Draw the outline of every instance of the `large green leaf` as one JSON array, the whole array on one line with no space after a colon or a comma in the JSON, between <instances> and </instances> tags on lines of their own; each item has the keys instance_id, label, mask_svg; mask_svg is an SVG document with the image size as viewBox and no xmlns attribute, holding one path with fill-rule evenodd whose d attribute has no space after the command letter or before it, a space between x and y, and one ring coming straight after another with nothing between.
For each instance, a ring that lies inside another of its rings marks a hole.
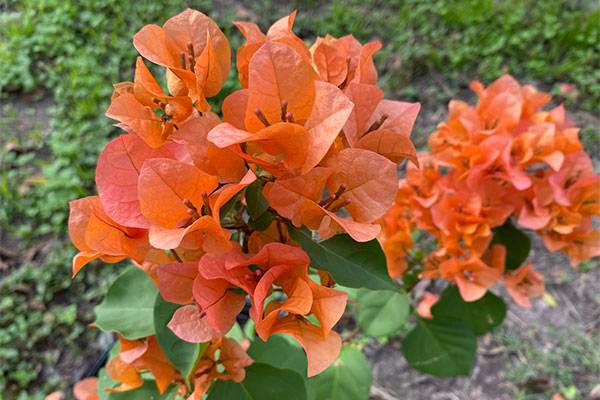
<instances>
[{"instance_id":1,"label":"large green leaf","mask_svg":"<svg viewBox=\"0 0 600 400\"><path fill-rule=\"evenodd\" d=\"M337 359L333 364L320 374L308 379L307 384L307 389L309 393L309 398L317 400L368 400L372 379L370 367L367 360L360 349L352 346L343 346Z\"/></svg>"},{"instance_id":2,"label":"large green leaf","mask_svg":"<svg viewBox=\"0 0 600 400\"><path fill-rule=\"evenodd\" d=\"M442 294L439 299L432 308L432 313L435 318L441 317L455 319L467 322L473 329L474 333L478 336L483 335L501 324L506 315L506 305L502 299L488 291L481 299L473 302L465 302L461 296L457 286L449 286Z\"/></svg>"},{"instance_id":3,"label":"large green leaf","mask_svg":"<svg viewBox=\"0 0 600 400\"><path fill-rule=\"evenodd\" d=\"M399 330L407 319L409 312L409 300L408 295L391 291L375 291L367 289L360 289L358 293L358 321L364 332L370 336L382 336L391 334Z\"/></svg>"},{"instance_id":4,"label":"large green leaf","mask_svg":"<svg viewBox=\"0 0 600 400\"><path fill-rule=\"evenodd\" d=\"M494 235L491 244L503 244L506 248L506 270L513 270L523 265L529 254L531 245L529 237L522 231L514 226L510 218L501 226L497 227L492 230Z\"/></svg>"},{"instance_id":5,"label":"large green leaf","mask_svg":"<svg viewBox=\"0 0 600 400\"><path fill-rule=\"evenodd\" d=\"M288 335L280 334L274 334L269 337L267 342L262 341L258 336L252 343L247 353L256 362L265 363L276 367L292 369L298 372L301 376L305 377L307 373L307 360L304 352L300 344Z\"/></svg>"},{"instance_id":6,"label":"large green leaf","mask_svg":"<svg viewBox=\"0 0 600 400\"><path fill-rule=\"evenodd\" d=\"M259 363L255 363L245 369L246 373L246 377L243 382L237 383L230 381L219 380L215 382L206 400L298 400L306 400L306 390L303 378L295 371L288 369L281 369L267 364Z\"/></svg>"},{"instance_id":7,"label":"large green leaf","mask_svg":"<svg viewBox=\"0 0 600 400\"><path fill-rule=\"evenodd\" d=\"M437 376L446 376L469 375L476 353L477 339L470 325L463 321L439 317L431 320L419 318L415 327L404 339L402 345L402 350L409 364L417 370Z\"/></svg>"},{"instance_id":8,"label":"large green leaf","mask_svg":"<svg viewBox=\"0 0 600 400\"><path fill-rule=\"evenodd\" d=\"M247 207L247 211L249 216L254 220L261 216L265 212L266 212L269 206L268 202L262 193L262 186L258 184L252 184L247 187L245 196Z\"/></svg>"},{"instance_id":9,"label":"large green leaf","mask_svg":"<svg viewBox=\"0 0 600 400\"><path fill-rule=\"evenodd\" d=\"M184 377L187 377L193 369L204 347L203 344L191 343L185 341L176 336L167 326L176 310L181 307L181 305L170 303L164 300L159 292L156 297L154 312L154 324L157 339L161 348L169 360L174 364Z\"/></svg>"},{"instance_id":10,"label":"large green leaf","mask_svg":"<svg viewBox=\"0 0 600 400\"><path fill-rule=\"evenodd\" d=\"M339 234L321 242L317 242L312 239L311 231L305 228L299 230L289 225L288 230L292 239L300 243L302 247L310 257L312 266L330 273L339 284L350 287L359 288L367 288L375 290L389 290L400 291L401 289L390 277L387 271L386 257L378 241L374 240L367 242L356 242L348 234Z\"/></svg>"},{"instance_id":11,"label":"large green leaf","mask_svg":"<svg viewBox=\"0 0 600 400\"><path fill-rule=\"evenodd\" d=\"M158 290L150 277L138 267L132 267L119 276L112 285L102 303L95 308L96 317L95 324L104 331L115 331L128 339L136 339L155 334L153 318L154 306Z\"/></svg>"}]
</instances>

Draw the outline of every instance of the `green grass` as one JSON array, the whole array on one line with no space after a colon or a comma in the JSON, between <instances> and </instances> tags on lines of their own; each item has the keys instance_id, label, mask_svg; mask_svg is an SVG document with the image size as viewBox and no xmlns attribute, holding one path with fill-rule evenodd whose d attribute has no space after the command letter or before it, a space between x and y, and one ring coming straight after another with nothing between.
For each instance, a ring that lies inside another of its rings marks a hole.
<instances>
[{"instance_id":1,"label":"green grass","mask_svg":"<svg viewBox=\"0 0 600 400\"><path fill-rule=\"evenodd\" d=\"M527 338L512 336L505 329L501 328L497 335L501 343L507 347L507 352L515 352L520 353L521 357L515 357L510 365L505 368L504 376L519 388L515 394L515 398L524 400L543 399L548 398L548 392L544 394L531 387L527 387L526 383L541 379L547 379L554 393L560 393L568 400L583 400L597 383L594 378L600 375L600 350L597 345L600 338L597 334L585 335L576 328L558 330L554 328L548 328L549 343L536 343L534 339L538 328L532 324Z\"/></svg>"},{"instance_id":2,"label":"green grass","mask_svg":"<svg viewBox=\"0 0 600 400\"><path fill-rule=\"evenodd\" d=\"M90 305L98 301L119 266L90 267L72 282L70 278L70 257L75 253L66 236L68 201L95 193L93 179L98 155L107 142L120 133L103 114L109 104L113 83L132 79L136 53L130 39L144 24L159 24L190 5L212 16L229 36L233 51L243 40L231 24L236 7L231 2L202 1L174 2L150 0L131 2L116 0L6 0L0 3L0 99L14 99L16 94L33 91L51 97L50 128L44 131L34 123L29 131L15 130L20 117L36 120L38 110L20 115L10 104L0 109L0 225L24 246L52 238L54 247L42 259L0 274L0 393L7 393L8 398L27 398L26 393L46 392L69 385L56 378L38 378L42 367L54 363L58 348L77 353L94 334L82 325L92 319ZM600 96L599 15L593 2L584 2L467 0L462 2L405 0L369 1L348 0L292 2L285 5L272 0L257 2L248 0L237 2L247 13L256 15L264 32L273 21L298 8L295 31L308 41L328 33L338 37L352 32L360 41L381 40L385 47L376 55L381 85L393 97L408 101L424 101L422 87L433 73L441 77L453 91L474 79L489 83L505 72L511 72L518 80L536 80L550 87L560 82L572 83L580 90L577 100L565 99L571 106L590 111L598 109ZM223 91L212 103L216 104L238 87L234 70ZM593 127L582 130L585 146L595 146L599 135ZM8 142L18 145L22 151L4 151ZM450 95L439 90L437 102L446 102ZM31 293L14 289L31 287Z\"/></svg>"}]
</instances>

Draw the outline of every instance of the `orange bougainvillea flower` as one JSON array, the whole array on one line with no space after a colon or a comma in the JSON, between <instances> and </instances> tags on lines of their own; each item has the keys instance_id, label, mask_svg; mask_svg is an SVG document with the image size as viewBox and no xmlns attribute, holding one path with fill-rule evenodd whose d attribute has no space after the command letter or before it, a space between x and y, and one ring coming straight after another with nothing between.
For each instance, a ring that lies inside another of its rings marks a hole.
<instances>
[{"instance_id":1,"label":"orange bougainvillea flower","mask_svg":"<svg viewBox=\"0 0 600 400\"><path fill-rule=\"evenodd\" d=\"M454 280L458 287L463 299L468 302L477 300L485 295L486 291L502 278L503 269L488 266L480 260L472 257L471 259L463 261L452 259L439 265L443 275L454 274Z\"/></svg>"},{"instance_id":2,"label":"orange bougainvillea flower","mask_svg":"<svg viewBox=\"0 0 600 400\"><path fill-rule=\"evenodd\" d=\"M178 304L185 305L191 303L193 299L192 292L194 281L198 273L198 262L186 262L184 263L174 262L159 265L156 270L158 281L158 287L162 298L168 302Z\"/></svg>"},{"instance_id":3,"label":"orange bougainvillea flower","mask_svg":"<svg viewBox=\"0 0 600 400\"><path fill-rule=\"evenodd\" d=\"M492 248L492 254L489 256L490 262L489 266L474 254L464 260L458 257L442 258L442 261L436 260L436 252L431 256L429 262L426 266L425 272L421 273L420 277L429 278L441 278L449 280L453 282L458 286L461 296L465 301L469 302L477 300L484 296L487 290L500 280L504 271L505 253L505 246L495 245Z\"/></svg>"},{"instance_id":4,"label":"orange bougainvillea flower","mask_svg":"<svg viewBox=\"0 0 600 400\"><path fill-rule=\"evenodd\" d=\"M234 22L234 24L246 38L246 42L237 51L236 60L240 84L244 88L248 88L248 74L249 64L256 51L266 42L275 42L287 45L292 48L302 57L307 61L310 61L311 57L308 49L302 40L295 35L292 30L294 20L296 15L296 10L288 16L281 18L271 26L266 35L262 33L256 24L248 22Z\"/></svg>"},{"instance_id":5,"label":"orange bougainvillea flower","mask_svg":"<svg viewBox=\"0 0 600 400\"><path fill-rule=\"evenodd\" d=\"M120 121L119 126L127 131L135 133L152 148L158 148L164 144L168 136L192 114L194 107L190 98L186 96L174 97L167 96L146 67L142 59L138 57L134 85L127 85L115 86L115 92L112 98L110 106L105 115ZM156 114L155 109L161 109L161 115Z\"/></svg>"},{"instance_id":6,"label":"orange bougainvillea flower","mask_svg":"<svg viewBox=\"0 0 600 400\"><path fill-rule=\"evenodd\" d=\"M531 186L531 180L526 173L513 163L511 159L511 148L512 140L506 136L492 136L479 144L479 149L469 160L470 169L467 174L467 183L473 189L487 179L499 179L512 183L517 190L524 190Z\"/></svg>"},{"instance_id":7,"label":"orange bougainvillea flower","mask_svg":"<svg viewBox=\"0 0 600 400\"><path fill-rule=\"evenodd\" d=\"M152 149L135 134L130 133L120 136L109 143L100 155L96 171L96 182L101 203L108 216L117 223L127 227L148 229L151 225L150 221L141 213L138 192L138 184L139 174L143 164L147 159L158 158L166 158L175 159L173 153L166 147Z\"/></svg>"},{"instance_id":8,"label":"orange bougainvillea flower","mask_svg":"<svg viewBox=\"0 0 600 400\"><path fill-rule=\"evenodd\" d=\"M230 67L230 47L227 39L214 21L199 11L188 9L166 21L162 28L156 25L145 25L134 37L133 42L135 47L144 58L167 69L167 81L170 92L177 96L189 95L192 100L203 102L204 97L211 97L218 93L229 73ZM209 111L205 106L199 111Z\"/></svg>"},{"instance_id":9,"label":"orange bougainvillea flower","mask_svg":"<svg viewBox=\"0 0 600 400\"><path fill-rule=\"evenodd\" d=\"M504 203L502 197L503 187L491 181L484 182L477 191L471 191L466 187L452 179L454 174L447 174L439 183L446 193L441 200L431 207L431 215L435 225L440 229L442 236L440 240L444 241L449 239L462 240L467 248L472 247L477 248L477 243L486 240L492 233L491 229L503 224L513 211L513 206Z\"/></svg>"},{"instance_id":10,"label":"orange bougainvillea flower","mask_svg":"<svg viewBox=\"0 0 600 400\"><path fill-rule=\"evenodd\" d=\"M581 262L600 255L600 230L592 228L592 224L591 217L583 219L581 225L568 234L562 235L553 231L549 232L543 231L541 232L544 243L548 250L552 252L560 250L567 254L570 258L571 266L575 267Z\"/></svg>"},{"instance_id":11,"label":"orange bougainvillea flower","mask_svg":"<svg viewBox=\"0 0 600 400\"><path fill-rule=\"evenodd\" d=\"M196 167L209 174L216 176L220 183L225 183L238 182L243 178L246 173L246 169L244 161L240 155L237 146L233 146L221 149L214 144L208 141L207 136L211 129L222 122L217 115L207 111L202 117L195 114L179 127L179 128L174 134L170 136L170 139L185 146L189 153L191 159Z\"/></svg>"},{"instance_id":12,"label":"orange bougainvillea flower","mask_svg":"<svg viewBox=\"0 0 600 400\"><path fill-rule=\"evenodd\" d=\"M279 265L268 270L260 280L254 294L254 306L253 311L256 315L257 321L257 333L265 342L271 334L279 332L288 334L298 340L305 350L308 358L308 377L313 376L323 371L336 359L341 347L341 340L338 334L331 329L344 312L347 297L346 293L318 285L307 276L307 266ZM281 287L287 298L283 303L272 301L267 304L263 314L264 302L273 284ZM322 326L316 326L303 317L313 313Z\"/></svg>"},{"instance_id":13,"label":"orange bougainvillea flower","mask_svg":"<svg viewBox=\"0 0 600 400\"><path fill-rule=\"evenodd\" d=\"M523 96L519 83L511 75L504 75L486 88L480 82L471 82L471 89L480 97L477 106L477 113L484 124L483 128L488 131L483 134L505 132L514 129L518 126L521 117Z\"/></svg>"},{"instance_id":14,"label":"orange bougainvillea flower","mask_svg":"<svg viewBox=\"0 0 600 400\"><path fill-rule=\"evenodd\" d=\"M353 105L338 88L330 84L319 81L311 66L291 48L283 44L267 42L256 52L250 64L249 88L242 91L247 92L237 107L224 107L224 121L237 122L236 126L224 124L215 128L209 135L209 140L219 147L226 147L236 143L256 142L263 147L265 152L275 155L285 152L286 148L295 143L297 147L292 152L288 151L284 158L290 168L302 168L302 173L306 173L320 162L338 135L352 110ZM297 157L290 163L290 156ZM240 97L237 92L230 96Z\"/></svg>"},{"instance_id":15,"label":"orange bougainvillea flower","mask_svg":"<svg viewBox=\"0 0 600 400\"><path fill-rule=\"evenodd\" d=\"M183 306L176 311L169 325L172 331L182 339L192 342L205 342L222 336L230 330L245 303L245 292L251 296L253 307L250 316L256 321L258 335L264 340L276 332L288 333L299 341L306 349L309 361L309 374L313 375L320 372L332 363L339 353L341 342L338 335L331 330L345 310L347 294L315 283L307 274L310 259L303 250L280 243L266 243L257 254L250 256L244 254L237 243L230 252L223 254L205 254L199 263L165 264L158 267L159 288L166 300L188 305L191 298L196 304ZM263 312L265 298L273 292L273 285L279 286L287 298L283 303L270 303ZM313 314L321 325L313 325L304 317ZM277 318L280 312L289 313L281 322Z\"/></svg>"},{"instance_id":16,"label":"orange bougainvillea flower","mask_svg":"<svg viewBox=\"0 0 600 400\"><path fill-rule=\"evenodd\" d=\"M576 191L580 190L580 187L597 184L598 177L593 175L593 166L590 157L582 151L577 151L566 156L564 165L558 172L549 176L548 181L552 190L553 200L558 204L564 206L570 206L573 204L572 199Z\"/></svg>"},{"instance_id":17,"label":"orange bougainvillea flower","mask_svg":"<svg viewBox=\"0 0 600 400\"><path fill-rule=\"evenodd\" d=\"M266 42L255 54L252 58L249 65L248 98L244 121L246 130L250 132L256 132L264 128L265 124L254 111L258 108L270 125L282 121L288 111L297 123L304 125L310 115L315 99L315 82L318 78L311 65L289 46L274 42ZM282 113L282 101L287 101L286 113Z\"/></svg>"},{"instance_id":18,"label":"orange bougainvillea flower","mask_svg":"<svg viewBox=\"0 0 600 400\"><path fill-rule=\"evenodd\" d=\"M182 242L187 249L203 249L210 252L226 252L232 247L229 241L230 232L222 228L220 222L220 208L237 193L257 178L250 170L239 183L228 184L215 191L218 185L217 177L208 174L192 165L169 159L150 159L143 164L138 183L141 213L152 223L149 235L150 242L155 248L168 249L178 248Z\"/></svg>"},{"instance_id":19,"label":"orange bougainvillea flower","mask_svg":"<svg viewBox=\"0 0 600 400\"><path fill-rule=\"evenodd\" d=\"M192 394L189 398L193 400L200 400L205 392L208 390L214 379L229 380L239 383L243 381L245 377L245 367L249 366L254 362L246 353L242 347L233 339L224 337L213 341L206 349L197 363L195 369L192 374L192 379L194 386L194 390Z\"/></svg>"},{"instance_id":20,"label":"orange bougainvillea flower","mask_svg":"<svg viewBox=\"0 0 600 400\"><path fill-rule=\"evenodd\" d=\"M109 362L106 367L108 375L115 380L121 382L121 385L113 389L105 389L105 391L114 392L119 392L131 390L143 385L143 380L140 374L143 371L149 370L155 378L157 387L160 393L163 393L173 381L182 380L181 376L173 364L167 359L159 345L156 336L150 336L142 339L130 340L124 338L119 335L120 344L121 344L120 354Z\"/></svg>"},{"instance_id":21,"label":"orange bougainvillea flower","mask_svg":"<svg viewBox=\"0 0 600 400\"><path fill-rule=\"evenodd\" d=\"M153 158L145 161L140 171L138 186L141 212L152 224L166 228L174 228L191 216L186 212L189 208L182 201L187 198L194 207L200 208L203 203L202 192L211 193L217 188L218 184L217 178L202 171L191 165L167 158Z\"/></svg>"},{"instance_id":22,"label":"orange bougainvillea flower","mask_svg":"<svg viewBox=\"0 0 600 400\"><path fill-rule=\"evenodd\" d=\"M543 280L543 276L538 272L532 269L532 259L530 262L504 275L504 283L507 291L518 305L527 308L531 307L530 298L541 296L545 291Z\"/></svg>"},{"instance_id":23,"label":"orange bougainvillea flower","mask_svg":"<svg viewBox=\"0 0 600 400\"><path fill-rule=\"evenodd\" d=\"M344 127L344 134L350 146L362 148L373 151L386 157L396 164L406 158L418 166L418 161L415 148L410 139L410 134L420 108L420 103L408 103L395 101L383 100L383 92L375 86L352 82L345 91L346 96L356 105Z\"/></svg>"},{"instance_id":24,"label":"orange bougainvillea flower","mask_svg":"<svg viewBox=\"0 0 600 400\"><path fill-rule=\"evenodd\" d=\"M342 89L346 89L349 84L353 82L374 85L377 81L377 73L372 58L373 54L381 48L381 43L378 41L367 43L363 47L351 34L338 39L328 35L324 38L319 37L310 50L312 55L312 61L316 71L318 72L322 80L330 82L338 86Z\"/></svg>"},{"instance_id":25,"label":"orange bougainvillea flower","mask_svg":"<svg viewBox=\"0 0 600 400\"><path fill-rule=\"evenodd\" d=\"M328 196L322 194L328 179L334 174L334 169L318 167L305 175L293 176L286 179L283 177L272 184L267 184L263 193L271 205L280 215L291 220L294 225L299 227L303 224L312 229L317 230L322 238L327 238L340 231L345 231L356 240L362 242L371 240L376 237L380 230L380 226L367 223L362 223L338 216L334 212L350 204L347 199L339 199L348 188L349 184L339 185L337 190ZM394 202L395 186L388 191L384 185L383 198L373 198L368 194L359 199L367 202L384 204ZM382 169L372 169L368 172L374 173L377 171L389 174L395 173L395 167L384 158L373 153L364 152L365 157L378 158L375 163L380 163ZM352 183L365 182L372 174L365 175L355 174L352 178ZM360 196L361 186L352 186L358 189L354 195ZM353 154L363 150L355 149L347 149ZM331 195L340 192L333 200ZM352 161L342 153L343 158Z\"/></svg>"},{"instance_id":26,"label":"orange bougainvillea flower","mask_svg":"<svg viewBox=\"0 0 600 400\"><path fill-rule=\"evenodd\" d=\"M524 168L535 164L541 162L548 164L553 170L558 171L561 167L565 157L561 149L555 126L550 123L543 123L541 124L533 125L529 130L519 135L513 142L511 154Z\"/></svg>"},{"instance_id":27,"label":"orange bougainvillea flower","mask_svg":"<svg viewBox=\"0 0 600 400\"><path fill-rule=\"evenodd\" d=\"M222 337L225 333L217 331L210 325L205 312L195 305L187 305L177 309L167 326L174 334L184 341L192 343L204 343ZM241 307L237 312L239 313L243 307L243 302ZM234 319L231 325L233 325Z\"/></svg>"},{"instance_id":28,"label":"orange bougainvillea flower","mask_svg":"<svg viewBox=\"0 0 600 400\"><path fill-rule=\"evenodd\" d=\"M182 339L191 342L206 342L222 336L228 332L235 322L236 317L245 305L245 295L232 291L232 289L241 288L249 293L253 293L256 282L246 277L255 277L253 272L245 266L230 271L225 268L227 262L234 263L244 262L247 258L242 254L240 244L234 244L230 252L218 255L206 254L201 258L199 263L167 264L158 267L159 289L164 294L167 301L173 301L182 304L188 304L193 300L195 304L182 307L176 311L169 325L172 331Z\"/></svg>"},{"instance_id":29,"label":"orange bougainvillea flower","mask_svg":"<svg viewBox=\"0 0 600 400\"><path fill-rule=\"evenodd\" d=\"M73 277L85 265L93 259L100 258L106 262L113 263L129 257L141 264L150 248L148 241L148 231L140 229L126 227L118 224L108 217L102 207L100 199L96 196L92 196L70 202L69 234L72 241L80 252L73 258Z\"/></svg>"},{"instance_id":30,"label":"orange bougainvillea flower","mask_svg":"<svg viewBox=\"0 0 600 400\"><path fill-rule=\"evenodd\" d=\"M495 245L489 250L494 228L503 225L511 215L517 217L520 225L538 231L550 251L561 250L570 255L572 266L599 254L598 231L592 228L592 217L600 215L600 177L594 175L591 160L584 152L577 136L578 130L566 116L562 105L547 112L539 109L551 99L548 94L538 92L531 86L520 86L512 77L505 75L486 88L476 81L470 86L480 98L475 107L459 101L450 101L448 121L441 123L428 140L432 153L419 155L420 170L408 165L406 178L400 181L398 195L394 206L383 219L384 232L380 237L387 255L390 274L395 277L407 267L405 246L408 242L411 226L427 231L438 240L438 249L426 259L422 277L449 279L457 284L464 299L469 302L480 298L488 288L500 279L504 266L505 250ZM529 267L522 267L516 280L516 272L507 273L505 282L513 293ZM368 110L380 96L375 89L369 95L366 88L360 92L363 109ZM521 296L517 302L525 304ZM536 276L532 271L531 280Z\"/></svg>"}]
</instances>

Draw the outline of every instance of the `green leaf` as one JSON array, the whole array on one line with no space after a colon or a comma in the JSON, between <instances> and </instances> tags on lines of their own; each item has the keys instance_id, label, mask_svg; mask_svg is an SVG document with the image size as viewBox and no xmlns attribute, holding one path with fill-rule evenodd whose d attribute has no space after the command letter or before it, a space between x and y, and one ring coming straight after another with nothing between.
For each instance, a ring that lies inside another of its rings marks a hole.
<instances>
[{"instance_id":1,"label":"green leaf","mask_svg":"<svg viewBox=\"0 0 600 400\"><path fill-rule=\"evenodd\" d=\"M406 321L409 313L409 300L408 295L390 291L374 291L366 289L361 289L358 294L358 321L364 332L370 336L383 336L391 334L398 331Z\"/></svg>"},{"instance_id":2,"label":"green leaf","mask_svg":"<svg viewBox=\"0 0 600 400\"><path fill-rule=\"evenodd\" d=\"M246 400L306 400L306 390L303 378L295 371L288 369L282 369L261 363L255 363L245 369L246 373L246 377L242 383L236 383L230 380L228 381L219 380L215 382L206 400L221 400L225 399Z\"/></svg>"},{"instance_id":3,"label":"green leaf","mask_svg":"<svg viewBox=\"0 0 600 400\"><path fill-rule=\"evenodd\" d=\"M262 191L262 186L257 184L253 184L247 187L245 196L246 200L248 214L251 218L255 220L268 210L269 204L265 197L263 196Z\"/></svg>"},{"instance_id":4,"label":"green leaf","mask_svg":"<svg viewBox=\"0 0 600 400\"><path fill-rule=\"evenodd\" d=\"M307 373L307 360L304 352L299 343L287 335L281 334L274 334L269 337L267 343L258 337L254 340L247 353L256 362L265 363L277 367L291 369L297 371L301 376L305 377Z\"/></svg>"},{"instance_id":5,"label":"green leaf","mask_svg":"<svg viewBox=\"0 0 600 400\"><path fill-rule=\"evenodd\" d=\"M240 194L244 192L245 188L236 193L229 201L228 201L221 207L220 212L220 216L221 220L223 220L233 208L238 199L240 195Z\"/></svg>"},{"instance_id":6,"label":"green leaf","mask_svg":"<svg viewBox=\"0 0 600 400\"><path fill-rule=\"evenodd\" d=\"M104 331L116 331L125 338L131 340L149 336L155 333L153 320L154 306L158 290L150 277L138 267L131 267L118 277L109 289L107 294L102 303L95 308L96 317L95 324Z\"/></svg>"},{"instance_id":7,"label":"green leaf","mask_svg":"<svg viewBox=\"0 0 600 400\"><path fill-rule=\"evenodd\" d=\"M457 286L449 286L441 295L439 299L432 308L432 313L435 319L439 317L461 320L466 322L470 325L477 336L485 334L502 323L506 315L506 305L502 299L488 291L481 299L473 302L465 302L461 296Z\"/></svg>"},{"instance_id":8,"label":"green leaf","mask_svg":"<svg viewBox=\"0 0 600 400\"><path fill-rule=\"evenodd\" d=\"M431 320L418 318L416 327L403 339L402 350L408 363L417 370L437 376L448 376L469 375L476 353L477 339L470 325L464 321L442 318L438 318Z\"/></svg>"},{"instance_id":9,"label":"green leaf","mask_svg":"<svg viewBox=\"0 0 600 400\"><path fill-rule=\"evenodd\" d=\"M273 215L269 212L265 212L256 219L249 218L248 225L252 228L258 231L263 231L267 229L271 224L273 220Z\"/></svg>"},{"instance_id":10,"label":"green leaf","mask_svg":"<svg viewBox=\"0 0 600 400\"><path fill-rule=\"evenodd\" d=\"M190 343L183 340L176 336L167 326L176 310L181 307L181 305L170 303L164 300L159 292L156 297L154 312L154 325L157 339L160 346L168 359L174 364L184 377L187 377L193 369L202 350L202 346L196 343Z\"/></svg>"},{"instance_id":11,"label":"green leaf","mask_svg":"<svg viewBox=\"0 0 600 400\"><path fill-rule=\"evenodd\" d=\"M372 379L370 367L368 362L361 350L353 346L343 346L337 359L333 364L320 374L308 379L307 384L307 389L309 393L309 398L314 399L343 400L368 400Z\"/></svg>"},{"instance_id":12,"label":"green leaf","mask_svg":"<svg viewBox=\"0 0 600 400\"><path fill-rule=\"evenodd\" d=\"M386 258L381 246L377 240L362 243L354 241L348 234L338 234L322 242L315 242L312 238L311 231L305 228L299 230L289 225L288 230L292 239L300 243L303 249L309 254L312 267L329 272L340 285L357 288L367 288L375 290L386 290L401 291L400 287L390 277L387 270Z\"/></svg>"},{"instance_id":13,"label":"green leaf","mask_svg":"<svg viewBox=\"0 0 600 400\"><path fill-rule=\"evenodd\" d=\"M113 388L119 385L119 383L111 378L108 374L105 368L101 368L98 373L98 395L100 400L108 400L111 393L103 391L106 388Z\"/></svg>"},{"instance_id":14,"label":"green leaf","mask_svg":"<svg viewBox=\"0 0 600 400\"><path fill-rule=\"evenodd\" d=\"M255 339L256 333L256 325L254 321L250 319L246 321L246 322L243 329L245 337L252 341Z\"/></svg>"},{"instance_id":15,"label":"green leaf","mask_svg":"<svg viewBox=\"0 0 600 400\"><path fill-rule=\"evenodd\" d=\"M525 261L529 254L531 245L529 237L522 231L514 226L510 218L501 226L497 227L492 230L494 235L491 244L503 244L506 248L506 263L505 268L508 270L513 270L519 268Z\"/></svg>"}]
</instances>

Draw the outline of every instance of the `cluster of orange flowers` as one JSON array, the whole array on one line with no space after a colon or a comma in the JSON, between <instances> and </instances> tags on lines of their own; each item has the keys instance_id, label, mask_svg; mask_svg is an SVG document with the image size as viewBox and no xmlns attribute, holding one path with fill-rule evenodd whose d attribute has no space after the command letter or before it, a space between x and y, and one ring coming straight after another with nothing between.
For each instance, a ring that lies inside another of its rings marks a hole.
<instances>
[{"instance_id":1,"label":"cluster of orange flowers","mask_svg":"<svg viewBox=\"0 0 600 400\"><path fill-rule=\"evenodd\" d=\"M531 85L520 86L510 75L505 75L486 88L480 82L472 82L471 87L480 98L475 108L461 101L451 101L449 105L449 119L439 125L428 141L431 152L419 155L420 169L408 167L406 178L401 181L395 204L382 220L384 228L381 236L388 259L390 275L397 277L407 270L406 252L413 244L410 234L416 228L430 232L437 240L439 248L425 260L425 270L420 277L445 279L456 283L464 300L473 301L482 297L488 289L503 278L507 290L519 305L529 307L529 298L544 294L542 276L531 268L531 262L513 271L505 271L506 248L498 243L490 246L493 236L492 228L503 225L510 216L514 216L522 227L536 230L550 251L561 250L569 255L573 266L600 253L600 232L592 227L592 216L600 214L600 176L594 175L591 161L578 139L578 130L566 116L562 105L550 111L542 111L541 107L550 101L550 95L536 91Z\"/></svg>"},{"instance_id":2,"label":"cluster of orange flowers","mask_svg":"<svg viewBox=\"0 0 600 400\"><path fill-rule=\"evenodd\" d=\"M417 164L416 152L409 138L420 105L383 99L383 92L375 86L377 75L371 56L381 47L379 41L362 45L351 36L319 38L310 49L291 31L295 13L276 22L264 35L254 23L235 23L247 40L237 51L237 67L242 88L227 97L222 106L223 118L212 112L206 99L218 93L230 72L230 48L226 37L212 20L200 12L188 9L160 26L147 25L134 36L133 44L144 58L165 68L168 94L159 85L140 56L137 61L134 82L117 83L107 115L127 132L109 143L99 157L96 176L99 195L72 201L69 225L71 240L80 251L73 261L74 275L93 258L112 263L129 257L153 278L165 300L182 305L168 325L175 334L189 342L210 342L210 348L194 373L194 398L200 398L214 378L244 380L244 367L251 362L239 346L224 338L250 295L252 319L257 323L256 332L264 340L277 331L295 337L307 351L309 376L320 373L336 359L341 346L340 337L332 328L344 312L347 294L330 288L331 278L324 274L320 285L308 277L309 257L288 238L287 225L306 226L325 238L343 230L358 242L373 240L382 230L376 222L392 207L398 187L397 164L406 158ZM164 358L154 338L131 342L122 339L121 355L107 369L112 378L124 383L117 390L127 390L140 385L139 371L150 370L160 382L161 392L170 381L182 379L171 364L162 369L143 360ZM262 232L249 227L244 192L251 185L260 187L274 221ZM214 349L220 348L220 357L231 361L224 374L215 370ZM273 291L282 292L284 300L269 300ZM320 326L309 321L308 316L313 314Z\"/></svg>"},{"instance_id":3,"label":"cluster of orange flowers","mask_svg":"<svg viewBox=\"0 0 600 400\"><path fill-rule=\"evenodd\" d=\"M187 387L183 382L184 378L173 364L167 359L159 345L155 335L149 337L133 340L127 340L119 335L120 347L120 354L107 363L106 368L108 375L122 383L118 387L106 389L110 392L125 392L143 386L144 380L140 372L149 371L155 379L157 387L160 393L164 393L174 382L181 382L178 388L178 393L182 396L187 395ZM251 365L252 361L241 345L231 338L222 337L212 341L203 352L194 369L190 374L195 389L188 398L192 400L200 400L212 383L213 379L231 379L240 383L245 377L244 367ZM75 398L79 400L98 400L98 378L93 377L82 380L74 385L73 390ZM46 400L55 400L49 395Z\"/></svg>"}]
</instances>

